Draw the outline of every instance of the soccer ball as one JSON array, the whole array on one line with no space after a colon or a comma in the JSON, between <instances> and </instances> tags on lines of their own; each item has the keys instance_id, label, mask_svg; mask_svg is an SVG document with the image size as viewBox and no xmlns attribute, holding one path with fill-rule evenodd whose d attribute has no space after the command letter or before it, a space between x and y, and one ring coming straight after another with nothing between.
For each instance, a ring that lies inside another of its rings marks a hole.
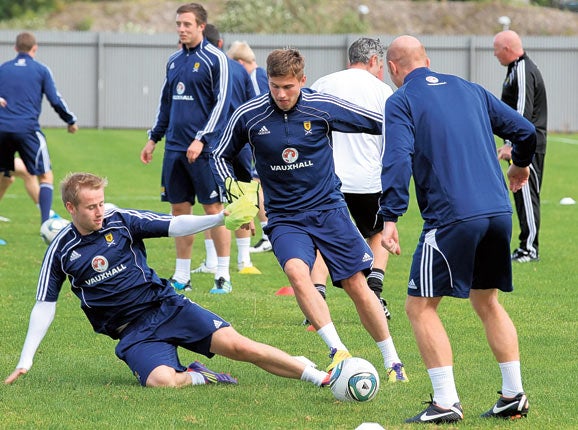
<instances>
[{"instance_id":1,"label":"soccer ball","mask_svg":"<svg viewBox=\"0 0 578 430\"><path fill-rule=\"evenodd\" d=\"M352 401L363 402L372 400L376 395L379 389L380 382L378 373L373 365L365 359L357 357L352 357L339 362L332 371L329 384L334 397L338 400L343 401Z\"/></svg>"},{"instance_id":2,"label":"soccer ball","mask_svg":"<svg viewBox=\"0 0 578 430\"><path fill-rule=\"evenodd\" d=\"M106 202L108 203L104 203L104 208L105 212L110 211L117 208L117 206L115 204Z\"/></svg>"},{"instance_id":3,"label":"soccer ball","mask_svg":"<svg viewBox=\"0 0 578 430\"><path fill-rule=\"evenodd\" d=\"M55 237L64 227L71 222L63 218L57 217L59 218L50 218L44 222L41 226L40 230L40 234L45 243L49 245Z\"/></svg>"}]
</instances>

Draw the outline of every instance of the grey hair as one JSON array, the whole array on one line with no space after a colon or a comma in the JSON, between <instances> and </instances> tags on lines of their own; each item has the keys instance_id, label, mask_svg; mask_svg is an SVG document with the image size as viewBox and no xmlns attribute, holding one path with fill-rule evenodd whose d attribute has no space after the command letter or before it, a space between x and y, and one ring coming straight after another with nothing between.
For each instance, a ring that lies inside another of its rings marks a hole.
<instances>
[{"instance_id":1,"label":"grey hair","mask_svg":"<svg viewBox=\"0 0 578 430\"><path fill-rule=\"evenodd\" d=\"M348 51L348 56L350 64L355 64L359 63L368 64L372 56L377 55L381 59L383 58L385 50L384 46L379 39L365 38L360 38L351 44Z\"/></svg>"}]
</instances>

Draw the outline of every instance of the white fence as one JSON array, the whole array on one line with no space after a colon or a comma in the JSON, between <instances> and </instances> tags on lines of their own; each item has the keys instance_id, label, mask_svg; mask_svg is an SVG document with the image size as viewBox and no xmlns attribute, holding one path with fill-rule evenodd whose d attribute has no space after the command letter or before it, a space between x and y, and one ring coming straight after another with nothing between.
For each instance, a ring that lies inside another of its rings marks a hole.
<instances>
[{"instance_id":1,"label":"white fence","mask_svg":"<svg viewBox=\"0 0 578 430\"><path fill-rule=\"evenodd\" d=\"M120 128L147 129L151 126L155 116L167 58L176 48L178 39L176 34L153 35L81 32L34 32L40 45L36 58L49 66L53 73L59 90L79 119L79 125L84 128ZM524 49L539 66L545 79L548 93L549 131L578 132L578 80L572 77L578 68L578 37L523 37ZM480 84L499 96L506 71L493 56L492 36L422 36L422 40L432 61L431 66L436 71L455 74ZM289 46L299 49L305 57L308 82L312 83L321 76L345 68L347 61L347 48L360 35L278 35L224 34L225 46L236 40L246 40L254 49L259 64L263 66L270 50ZM17 31L0 31L0 58L5 62L15 55L13 47ZM46 103L41 118L43 127L60 127L64 125ZM395 36L387 35L370 35L388 44ZM385 81L392 85L386 75Z\"/></svg>"}]
</instances>

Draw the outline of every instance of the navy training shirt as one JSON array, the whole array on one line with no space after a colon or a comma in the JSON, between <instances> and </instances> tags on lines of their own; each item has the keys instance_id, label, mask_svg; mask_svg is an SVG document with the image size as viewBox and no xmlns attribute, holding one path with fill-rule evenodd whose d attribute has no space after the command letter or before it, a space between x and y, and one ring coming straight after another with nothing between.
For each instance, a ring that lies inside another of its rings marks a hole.
<instances>
[{"instance_id":1,"label":"navy training shirt","mask_svg":"<svg viewBox=\"0 0 578 430\"><path fill-rule=\"evenodd\" d=\"M176 294L174 289L161 280L156 273L147 263L144 239L156 237L167 237L169 226L172 216L148 211L117 209L106 212L102 228L88 235L81 235L71 223L61 231L47 249L41 268L37 290L37 300L53 302L57 300L63 284L67 278L70 282L72 292L80 299L82 308L96 332L106 334L113 338L117 337L117 329L137 317L143 310L157 306L165 298Z\"/></svg>"}]
</instances>

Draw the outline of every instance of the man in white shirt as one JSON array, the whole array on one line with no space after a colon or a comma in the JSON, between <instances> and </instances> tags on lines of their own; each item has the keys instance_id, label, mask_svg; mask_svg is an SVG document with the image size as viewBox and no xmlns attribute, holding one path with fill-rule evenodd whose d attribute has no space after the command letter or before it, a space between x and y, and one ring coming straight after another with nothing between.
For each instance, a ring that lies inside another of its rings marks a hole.
<instances>
[{"instance_id":1,"label":"man in white shirt","mask_svg":"<svg viewBox=\"0 0 578 430\"><path fill-rule=\"evenodd\" d=\"M370 287L381 301L388 320L391 316L386 301L382 297L384 274L389 254L381 245L381 232L383 228L383 221L378 213L381 190L381 172L384 143L381 136L374 135L333 132L334 158L336 172L342 183L341 189L344 194L350 213L362 235L366 239L374 254L374 263L373 268L367 280ZM354 103L367 109L383 113L386 100L393 92L390 86L383 82L383 60L385 48L379 40L365 37L357 40L349 47L348 54L350 64L347 69L327 75L319 79L310 87L314 90L330 94ZM312 274L319 292L324 296L327 271L319 257Z\"/></svg>"}]
</instances>

